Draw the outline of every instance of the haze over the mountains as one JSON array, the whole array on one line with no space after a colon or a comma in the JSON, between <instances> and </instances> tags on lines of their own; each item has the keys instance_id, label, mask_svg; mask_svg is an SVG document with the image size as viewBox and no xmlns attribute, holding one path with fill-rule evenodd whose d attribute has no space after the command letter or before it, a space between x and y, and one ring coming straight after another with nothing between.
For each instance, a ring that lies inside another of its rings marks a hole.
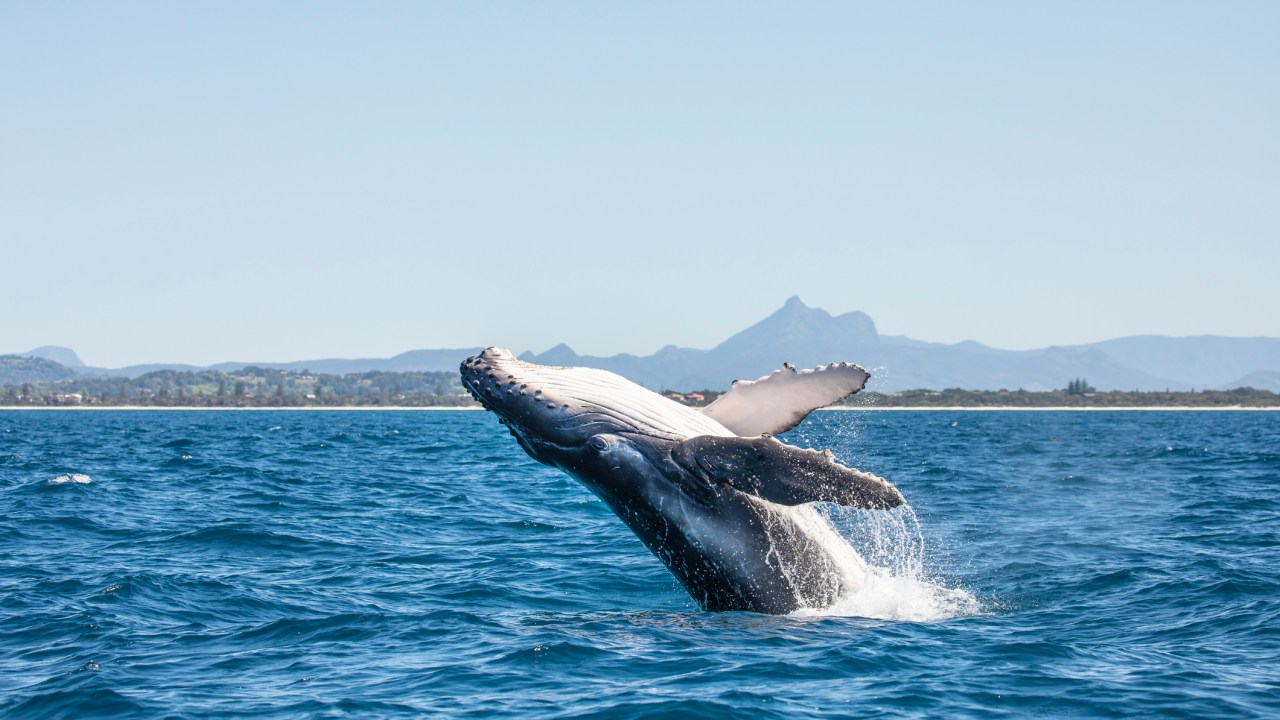
<instances>
[{"instance_id":1,"label":"haze over the mountains","mask_svg":"<svg viewBox=\"0 0 1280 720\"><path fill-rule=\"evenodd\" d=\"M1072 379L1083 378L1100 390L1177 390L1248 387L1280 392L1280 338L1264 338L1135 336L1082 345L1021 351L1000 350L970 340L954 344L931 343L902 336L880 335L871 317L857 311L834 316L793 297L771 315L707 350L668 346L649 356L622 354L606 357L581 356L563 343L541 353L525 352L522 357L537 363L590 366L611 370L653 389L725 388L735 379L752 379L768 373L787 362L803 367L838 361L858 362L873 372L870 389L886 392L920 388L1009 389L1045 390L1063 388ZM341 374L372 371L451 371L478 348L412 350L390 358L318 359L279 363L226 362L207 369L231 370L251 366ZM79 374L122 375L132 377L160 369L191 370L206 369L189 365L151 364L112 369L86 367L70 348L42 347L20 354L52 360Z\"/></svg>"}]
</instances>

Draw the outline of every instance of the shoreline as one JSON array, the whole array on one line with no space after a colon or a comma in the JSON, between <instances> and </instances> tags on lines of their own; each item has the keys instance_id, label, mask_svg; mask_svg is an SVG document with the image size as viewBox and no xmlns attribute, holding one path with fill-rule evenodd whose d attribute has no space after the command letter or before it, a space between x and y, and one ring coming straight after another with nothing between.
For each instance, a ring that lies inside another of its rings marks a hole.
<instances>
[{"instance_id":1,"label":"shoreline","mask_svg":"<svg viewBox=\"0 0 1280 720\"><path fill-rule=\"evenodd\" d=\"M1238 406L1052 406L1036 407L1014 406L949 406L927 407L891 406L877 407L873 406L861 407L827 407L820 410L841 411L981 411L1003 411L1026 412L1051 411L1104 411L1270 411L1280 410L1280 406L1272 406L1258 407Z\"/></svg>"},{"instance_id":2,"label":"shoreline","mask_svg":"<svg viewBox=\"0 0 1280 720\"><path fill-rule=\"evenodd\" d=\"M139 406L133 405L111 406L83 405L65 405L61 406L0 406L0 411L164 411L292 411L315 412L350 411L370 412L375 411L484 411L480 406L266 406L240 407L174 406ZM1066 406L1025 407L1021 406L949 406L927 407L889 406L835 406L817 409L820 411L848 412L853 411L925 412L942 411L982 412L987 411L1042 412L1077 412L1151 411L1166 412L1192 411L1197 412L1220 411L1280 411L1280 406L1253 407L1249 406L1230 406L1212 407L1190 406Z\"/></svg>"},{"instance_id":3,"label":"shoreline","mask_svg":"<svg viewBox=\"0 0 1280 720\"><path fill-rule=\"evenodd\" d=\"M132 411L294 411L455 411L467 411L484 410L478 406L285 406L224 407L220 406L140 406L132 405L110 406L86 405L64 405L60 406L0 406L0 411Z\"/></svg>"}]
</instances>

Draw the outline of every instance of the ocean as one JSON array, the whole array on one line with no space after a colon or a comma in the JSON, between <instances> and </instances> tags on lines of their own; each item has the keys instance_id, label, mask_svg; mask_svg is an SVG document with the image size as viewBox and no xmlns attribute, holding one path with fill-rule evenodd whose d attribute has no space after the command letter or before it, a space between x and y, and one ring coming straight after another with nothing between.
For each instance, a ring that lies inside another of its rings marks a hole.
<instances>
[{"instance_id":1,"label":"ocean","mask_svg":"<svg viewBox=\"0 0 1280 720\"><path fill-rule=\"evenodd\" d=\"M805 447L830 447L843 462L884 476L900 488L910 505L891 512L821 509L878 572L837 605L783 616L703 612L619 519L573 479L529 459L489 413L461 411L0 411L0 718L263 718L420 717L526 718L1163 717L1280 717L1280 412L820 411L781 439Z\"/></svg>"}]
</instances>

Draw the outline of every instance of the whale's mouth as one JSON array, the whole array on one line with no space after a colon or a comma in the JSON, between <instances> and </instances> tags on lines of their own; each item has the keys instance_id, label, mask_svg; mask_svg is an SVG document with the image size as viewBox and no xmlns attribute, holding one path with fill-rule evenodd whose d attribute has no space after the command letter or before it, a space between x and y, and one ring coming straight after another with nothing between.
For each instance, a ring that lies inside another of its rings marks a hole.
<instances>
[{"instance_id":1,"label":"whale's mouth","mask_svg":"<svg viewBox=\"0 0 1280 720\"><path fill-rule=\"evenodd\" d=\"M509 392L516 384L514 375L507 371L500 363L505 360L513 361L516 359L508 352L489 348L480 354L464 360L460 367L461 380L463 385L477 402L487 410L497 413L502 417L504 408L508 405L514 392Z\"/></svg>"},{"instance_id":2,"label":"whale's mouth","mask_svg":"<svg viewBox=\"0 0 1280 720\"><path fill-rule=\"evenodd\" d=\"M472 397L488 410L495 411L496 392L500 369L494 361L502 357L490 347L480 354L468 358L461 363L460 369L461 381Z\"/></svg>"},{"instance_id":3,"label":"whale's mouth","mask_svg":"<svg viewBox=\"0 0 1280 720\"><path fill-rule=\"evenodd\" d=\"M538 417L542 414L567 411L570 405L558 401L547 394L533 380L526 380L517 374L524 364L506 349L488 348L480 354L464 360L460 367L462 384L483 407L510 421Z\"/></svg>"},{"instance_id":4,"label":"whale's mouth","mask_svg":"<svg viewBox=\"0 0 1280 720\"><path fill-rule=\"evenodd\" d=\"M486 410L494 411L490 397L481 390L480 382L464 370L461 381L462 385L477 402Z\"/></svg>"},{"instance_id":5,"label":"whale's mouth","mask_svg":"<svg viewBox=\"0 0 1280 720\"><path fill-rule=\"evenodd\" d=\"M541 462L552 464L549 459L574 452L580 444L572 427L572 416L569 405L545 393L534 379L523 377L521 371L526 364L519 360L509 351L497 348L489 348L478 355L466 359L460 366L461 384L481 406L497 415L500 424L504 426L528 454Z\"/></svg>"}]
</instances>

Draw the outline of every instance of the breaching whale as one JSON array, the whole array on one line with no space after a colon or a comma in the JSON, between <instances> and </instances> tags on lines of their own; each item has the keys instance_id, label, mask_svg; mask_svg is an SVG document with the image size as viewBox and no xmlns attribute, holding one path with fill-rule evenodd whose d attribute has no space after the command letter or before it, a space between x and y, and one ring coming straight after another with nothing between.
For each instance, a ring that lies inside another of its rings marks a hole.
<instances>
[{"instance_id":1,"label":"breaching whale","mask_svg":"<svg viewBox=\"0 0 1280 720\"><path fill-rule=\"evenodd\" d=\"M741 610L775 614L830 606L850 587L841 563L862 561L811 503L825 501L858 508L889 509L905 502L897 489L880 477L838 464L830 452L799 449L771 437L797 426L812 410L838 401L861 389L870 375L858 365L842 363L801 371L789 366L759 380L735 382L731 390L700 411L646 389L611 372L592 368L543 366L521 361L506 349L490 348L460 364L462 383L485 408L495 413L531 458L569 473L604 501L669 569L701 607L710 611Z\"/></svg>"}]
</instances>

